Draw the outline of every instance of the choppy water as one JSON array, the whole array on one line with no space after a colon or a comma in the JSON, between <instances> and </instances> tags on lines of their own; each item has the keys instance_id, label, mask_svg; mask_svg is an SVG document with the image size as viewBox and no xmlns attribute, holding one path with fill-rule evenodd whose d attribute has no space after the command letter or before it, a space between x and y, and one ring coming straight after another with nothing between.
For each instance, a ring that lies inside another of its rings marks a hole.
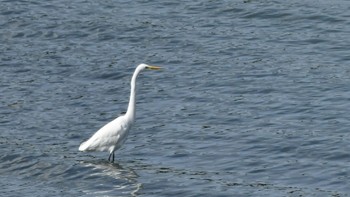
<instances>
[{"instance_id":1,"label":"choppy water","mask_svg":"<svg viewBox=\"0 0 350 197\"><path fill-rule=\"evenodd\" d=\"M350 84L350 26L349 1L295 1L256 1L252 0L222 1L113 1L109 0L93 1L38 1L0 1L0 87L1 91L0 102L0 180L1 196L347 196L350 192L350 133ZM116 154L116 164L107 163L108 153L78 153L79 144L107 122L126 110L129 94L129 81L134 68L142 62L163 66L163 72L145 72L138 80L137 121L126 143Z\"/></svg>"}]
</instances>

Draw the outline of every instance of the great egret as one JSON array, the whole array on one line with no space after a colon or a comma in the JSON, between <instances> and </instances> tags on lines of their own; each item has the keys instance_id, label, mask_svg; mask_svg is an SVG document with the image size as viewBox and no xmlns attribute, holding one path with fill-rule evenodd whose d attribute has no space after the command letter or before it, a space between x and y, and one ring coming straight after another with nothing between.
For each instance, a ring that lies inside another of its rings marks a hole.
<instances>
[{"instance_id":1,"label":"great egret","mask_svg":"<svg viewBox=\"0 0 350 197\"><path fill-rule=\"evenodd\" d=\"M130 98L127 111L125 115L119 117L110 122L97 131L93 136L86 141L81 144L78 151L109 151L109 156L108 160L114 163L114 152L122 146L126 139L128 135L129 131L135 120L136 82L136 80L140 72L145 69L158 70L161 68L157 66L152 66L145 64L140 64L136 68L131 80ZM112 156L112 161L110 160Z\"/></svg>"}]
</instances>

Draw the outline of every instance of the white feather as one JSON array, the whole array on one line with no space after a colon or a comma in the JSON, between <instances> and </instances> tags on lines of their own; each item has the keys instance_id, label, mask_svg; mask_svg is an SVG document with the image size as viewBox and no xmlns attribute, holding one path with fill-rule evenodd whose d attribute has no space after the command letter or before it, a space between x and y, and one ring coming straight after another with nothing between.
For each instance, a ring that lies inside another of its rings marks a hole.
<instances>
[{"instance_id":1,"label":"white feather","mask_svg":"<svg viewBox=\"0 0 350 197\"><path fill-rule=\"evenodd\" d=\"M121 146L125 141L131 126L132 126L132 122L128 124L128 122L125 117L126 116L121 116L110 122L97 131L90 139L82 143L79 148L79 151L107 151L111 153L120 148Z\"/></svg>"},{"instance_id":2,"label":"white feather","mask_svg":"<svg viewBox=\"0 0 350 197\"><path fill-rule=\"evenodd\" d=\"M129 131L133 124L135 119L136 97L136 80L139 74L142 70L147 69L159 70L161 68L156 66L151 66L144 64L140 64L135 70L131 80L131 84L130 98L129 102L128 109L125 115L119 117L110 122L97 131L91 138L81 144L78 151L107 151L110 153L109 160L112 155L112 163L114 160L114 152L121 147L124 142L125 142L128 135Z\"/></svg>"}]
</instances>

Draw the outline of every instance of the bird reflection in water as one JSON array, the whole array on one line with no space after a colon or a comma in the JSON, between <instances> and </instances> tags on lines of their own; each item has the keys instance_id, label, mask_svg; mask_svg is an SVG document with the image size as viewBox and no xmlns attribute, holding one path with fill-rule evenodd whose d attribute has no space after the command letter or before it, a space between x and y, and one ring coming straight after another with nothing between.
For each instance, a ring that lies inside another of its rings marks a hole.
<instances>
[{"instance_id":1,"label":"bird reflection in water","mask_svg":"<svg viewBox=\"0 0 350 197\"><path fill-rule=\"evenodd\" d=\"M123 194L128 193L132 196L138 196L138 192L142 189L142 184L138 182L137 178L139 177L133 169L123 167L119 164L115 162L116 163L111 163L107 161L103 160L96 160L94 161L81 161L82 165L88 168L90 168L89 172L91 172L86 179L96 179L98 182L98 179L104 179L100 182L106 183L106 179L110 179L109 185L104 184L96 185L99 189L94 188L95 191L84 191L87 193L95 195L99 194L100 195L105 195L109 193L118 194L116 193L122 192Z\"/></svg>"}]
</instances>

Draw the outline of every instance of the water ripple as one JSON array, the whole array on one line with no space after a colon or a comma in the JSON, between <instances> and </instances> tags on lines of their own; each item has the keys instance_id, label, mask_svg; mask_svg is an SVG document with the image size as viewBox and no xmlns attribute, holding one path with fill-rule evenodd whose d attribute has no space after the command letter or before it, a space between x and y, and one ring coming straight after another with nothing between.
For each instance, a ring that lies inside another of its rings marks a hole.
<instances>
[{"instance_id":1,"label":"water ripple","mask_svg":"<svg viewBox=\"0 0 350 197\"><path fill-rule=\"evenodd\" d=\"M349 81L348 29L348 1L219 1L184 2L164 1L73 1L61 0L56 2L22 1L3 1L0 10L0 65L2 73L1 82L0 121L1 125L0 144L2 152L0 159L0 185L4 196L32 195L37 196L209 196L324 196L345 196L349 191L349 158L349 114ZM129 81L135 66L141 62L164 66L163 71L157 73L145 72L138 79L137 121L123 149L117 152L117 161L114 165L107 162L108 153L80 153L77 149L80 143L103 125L126 110L129 93Z\"/></svg>"}]
</instances>

